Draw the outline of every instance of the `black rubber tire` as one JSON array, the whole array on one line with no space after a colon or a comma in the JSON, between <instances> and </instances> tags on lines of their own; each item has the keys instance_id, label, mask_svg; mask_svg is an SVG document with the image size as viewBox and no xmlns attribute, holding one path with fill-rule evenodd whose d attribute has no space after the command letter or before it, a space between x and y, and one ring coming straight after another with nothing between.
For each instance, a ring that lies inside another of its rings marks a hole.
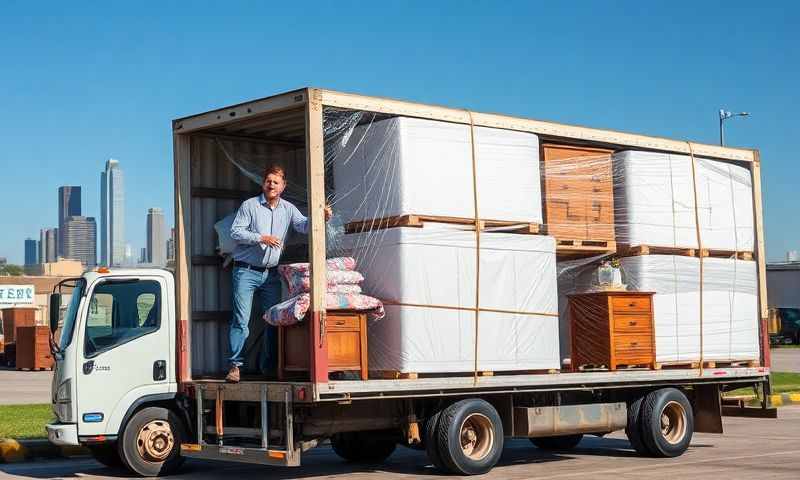
<instances>
[{"instance_id":1,"label":"black rubber tire","mask_svg":"<svg viewBox=\"0 0 800 480\"><path fill-rule=\"evenodd\" d=\"M625 431L631 445L637 453L643 456L651 456L652 453L642 439L641 408L644 398L644 396L637 398L628 405L628 413L627 424Z\"/></svg>"},{"instance_id":2,"label":"black rubber tire","mask_svg":"<svg viewBox=\"0 0 800 480\"><path fill-rule=\"evenodd\" d=\"M538 448L546 450L568 450L576 447L583 438L583 434L575 434L573 435L553 436L549 437L529 438L530 441Z\"/></svg>"},{"instance_id":3,"label":"black rubber tire","mask_svg":"<svg viewBox=\"0 0 800 480\"><path fill-rule=\"evenodd\" d=\"M186 437L184 426L178 415L166 408L160 407L146 407L133 415L127 424L122 434L122 440L118 446L119 455L125 466L135 474L146 477L164 476L173 474L178 470L185 460L180 454L180 445ZM160 421L168 423L174 440L173 447L165 460L160 462L152 462L142 458L138 451L137 444L137 438L141 429L151 421Z\"/></svg>"},{"instance_id":4,"label":"black rubber tire","mask_svg":"<svg viewBox=\"0 0 800 480\"><path fill-rule=\"evenodd\" d=\"M441 412L436 429L438 448L442 461L452 473L464 475L477 475L486 473L494 467L502 454L504 441L502 421L494 407L483 399L466 399L453 404ZM472 414L479 414L489 420L489 424L493 437L493 441L490 449L483 458L476 460L470 458L465 455L461 446L461 427L465 420Z\"/></svg>"},{"instance_id":5,"label":"black rubber tire","mask_svg":"<svg viewBox=\"0 0 800 480\"><path fill-rule=\"evenodd\" d=\"M438 447L437 434L437 427L441 412L437 412L427 419L425 426L425 436L424 441L426 453L428 458L436 469L443 473L450 473L449 469L443 461Z\"/></svg>"},{"instance_id":6,"label":"black rubber tire","mask_svg":"<svg viewBox=\"0 0 800 480\"><path fill-rule=\"evenodd\" d=\"M118 446L116 442L109 442L101 444L87 445L88 449L95 460L104 465L111 468L126 468L118 452Z\"/></svg>"},{"instance_id":7,"label":"black rubber tire","mask_svg":"<svg viewBox=\"0 0 800 480\"><path fill-rule=\"evenodd\" d=\"M657 457L676 457L682 454L687 450L692 439L694 424L692 407L685 395L680 391L674 388L664 388L652 392L644 397L640 417L642 438L651 455ZM685 423L683 435L678 441L671 443L665 438L662 432L661 422L662 410L673 401L682 407Z\"/></svg>"},{"instance_id":8,"label":"black rubber tire","mask_svg":"<svg viewBox=\"0 0 800 480\"><path fill-rule=\"evenodd\" d=\"M336 454L348 462L361 463L379 463L383 461L387 458L395 451L397 443L395 432L381 431L364 431L360 432L347 432L334 434L331 438L331 444L333 449Z\"/></svg>"}]
</instances>

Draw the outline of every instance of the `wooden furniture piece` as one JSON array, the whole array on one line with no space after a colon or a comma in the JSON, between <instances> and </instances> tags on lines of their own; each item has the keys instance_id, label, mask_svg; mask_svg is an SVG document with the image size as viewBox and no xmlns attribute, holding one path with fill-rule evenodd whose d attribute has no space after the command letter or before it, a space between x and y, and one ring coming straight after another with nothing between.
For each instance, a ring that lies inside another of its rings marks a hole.
<instances>
[{"instance_id":1,"label":"wooden furniture piece","mask_svg":"<svg viewBox=\"0 0 800 480\"><path fill-rule=\"evenodd\" d=\"M615 370L620 366L645 366L655 369L655 344L654 340L652 292L609 291L568 295L571 332L571 359L573 371L589 366L596 367L604 366L611 370Z\"/></svg>"},{"instance_id":2,"label":"wooden furniture piece","mask_svg":"<svg viewBox=\"0 0 800 480\"><path fill-rule=\"evenodd\" d=\"M360 373L360 379L368 380L367 317L366 312L349 310L327 310L325 327L328 355L328 372L356 371ZM309 368L309 330L311 322L307 317L303 322L289 327L278 327L278 379L283 381L290 372L307 372Z\"/></svg>"},{"instance_id":3,"label":"wooden furniture piece","mask_svg":"<svg viewBox=\"0 0 800 480\"><path fill-rule=\"evenodd\" d=\"M6 343L11 343L15 342L16 328L20 327L35 326L35 308L7 308L2 310L3 326L3 331Z\"/></svg>"},{"instance_id":4,"label":"wooden furniture piece","mask_svg":"<svg viewBox=\"0 0 800 480\"><path fill-rule=\"evenodd\" d=\"M614 204L613 197L612 150L604 149L552 144L541 144L541 157L543 212L548 234L562 240L614 241Z\"/></svg>"},{"instance_id":5,"label":"wooden furniture piece","mask_svg":"<svg viewBox=\"0 0 800 480\"><path fill-rule=\"evenodd\" d=\"M50 331L48 326L27 326L23 327L17 327L16 332L17 336L16 343L16 367L19 371L23 369L34 370L51 369L53 366L53 358L50 351L49 340Z\"/></svg>"},{"instance_id":6,"label":"wooden furniture piece","mask_svg":"<svg viewBox=\"0 0 800 480\"><path fill-rule=\"evenodd\" d=\"M6 367L14 368L16 364L16 345L14 342L5 344L3 361Z\"/></svg>"}]
</instances>

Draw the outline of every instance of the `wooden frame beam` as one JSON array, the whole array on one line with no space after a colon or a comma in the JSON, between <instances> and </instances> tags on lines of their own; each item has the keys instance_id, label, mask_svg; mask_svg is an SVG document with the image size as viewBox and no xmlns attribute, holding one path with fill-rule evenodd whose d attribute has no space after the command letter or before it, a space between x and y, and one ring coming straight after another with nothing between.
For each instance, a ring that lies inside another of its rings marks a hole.
<instances>
[{"instance_id":1,"label":"wooden frame beam","mask_svg":"<svg viewBox=\"0 0 800 480\"><path fill-rule=\"evenodd\" d=\"M325 334L325 319L326 315L325 304L327 283L326 276L326 247L324 210L325 204L324 141L323 134L323 109L318 91L310 88L307 93L306 114L306 150L309 226L309 251L311 271L311 307L305 321L311 322L309 339L310 371L311 381L315 384L314 397L317 398L321 389L320 384L328 384L328 374L327 340Z\"/></svg>"},{"instance_id":2,"label":"wooden frame beam","mask_svg":"<svg viewBox=\"0 0 800 480\"><path fill-rule=\"evenodd\" d=\"M757 264L759 328L761 341L762 359L762 366L769 368L771 364L771 360L768 327L768 308L766 270L766 257L765 240L763 226L762 194L761 181L760 156L759 150L753 150L754 162L750 165L752 185L755 235L755 259Z\"/></svg>"},{"instance_id":3,"label":"wooden frame beam","mask_svg":"<svg viewBox=\"0 0 800 480\"><path fill-rule=\"evenodd\" d=\"M191 138L187 135L173 134L173 145L175 193L174 197L175 223L175 256L176 266L175 277L176 299L176 378L179 383L191 382L191 356L190 352L191 332L191 325L190 270L192 261L191 254L191 236L187 234L191 226L191 144Z\"/></svg>"},{"instance_id":4,"label":"wooden frame beam","mask_svg":"<svg viewBox=\"0 0 800 480\"><path fill-rule=\"evenodd\" d=\"M607 130L520 118L495 114L472 112L472 123L476 126L480 126L528 132L554 137L616 145L626 147L665 151L690 155L688 147L685 141ZM321 103L326 106L407 116L465 124L470 124L470 114L467 110L421 104L397 100L344 93L328 90L319 90L321 97ZM749 162L754 162L753 150L731 148L692 142L694 155Z\"/></svg>"}]
</instances>

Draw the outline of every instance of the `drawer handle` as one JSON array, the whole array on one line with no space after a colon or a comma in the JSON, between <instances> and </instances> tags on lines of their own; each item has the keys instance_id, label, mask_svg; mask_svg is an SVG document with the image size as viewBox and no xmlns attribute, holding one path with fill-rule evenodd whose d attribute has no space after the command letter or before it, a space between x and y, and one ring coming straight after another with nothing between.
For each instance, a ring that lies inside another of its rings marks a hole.
<instances>
[{"instance_id":1,"label":"drawer handle","mask_svg":"<svg viewBox=\"0 0 800 480\"><path fill-rule=\"evenodd\" d=\"M635 307L637 304L634 302L630 303L627 305L630 307Z\"/></svg>"},{"instance_id":2,"label":"drawer handle","mask_svg":"<svg viewBox=\"0 0 800 480\"><path fill-rule=\"evenodd\" d=\"M638 342L631 342L631 347L635 347L638 346Z\"/></svg>"},{"instance_id":3,"label":"drawer handle","mask_svg":"<svg viewBox=\"0 0 800 480\"><path fill-rule=\"evenodd\" d=\"M336 325L341 326L341 325L345 325L345 321L341 320L337 321L336 320Z\"/></svg>"},{"instance_id":4,"label":"drawer handle","mask_svg":"<svg viewBox=\"0 0 800 480\"><path fill-rule=\"evenodd\" d=\"M629 321L628 325L630 326L634 326L637 325L638 322L634 321Z\"/></svg>"}]
</instances>

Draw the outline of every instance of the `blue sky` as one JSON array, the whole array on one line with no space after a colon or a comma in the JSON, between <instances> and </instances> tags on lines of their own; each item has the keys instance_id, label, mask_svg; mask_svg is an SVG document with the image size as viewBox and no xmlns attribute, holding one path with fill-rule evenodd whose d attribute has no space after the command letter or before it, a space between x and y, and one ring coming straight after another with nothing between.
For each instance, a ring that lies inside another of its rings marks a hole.
<instances>
[{"instance_id":1,"label":"blue sky","mask_svg":"<svg viewBox=\"0 0 800 480\"><path fill-rule=\"evenodd\" d=\"M728 121L726 132L729 145L761 148L768 259L782 259L787 249L800 249L797 192L798 165L800 60L800 11L799 2L681 1L471 2L235 2L140 2L6 2L0 22L0 203L3 207L0 255L21 264L25 236L38 237L39 228L57 225L57 186L83 185L84 214L99 217L99 175L107 158L119 159L126 176L128 241L137 249L144 246L146 210L150 207L163 207L170 226L173 213L170 119L307 85L711 143L718 142L717 109L748 110L753 117Z\"/></svg>"}]
</instances>

